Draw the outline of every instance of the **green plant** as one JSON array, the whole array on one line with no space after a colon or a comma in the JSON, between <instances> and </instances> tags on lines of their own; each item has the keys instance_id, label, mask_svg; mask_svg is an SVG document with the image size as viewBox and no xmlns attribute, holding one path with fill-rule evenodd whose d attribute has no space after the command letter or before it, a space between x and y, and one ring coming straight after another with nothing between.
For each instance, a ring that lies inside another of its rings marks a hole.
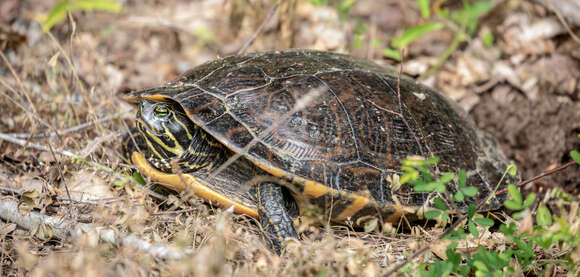
<instances>
[{"instance_id":1,"label":"green plant","mask_svg":"<svg viewBox=\"0 0 580 277\"><path fill-rule=\"evenodd\" d=\"M355 4L357 0L308 0L308 2L314 5L319 6L325 5L326 6L333 6L338 12L341 19L345 19L350 13L351 8Z\"/></svg>"},{"instance_id":2,"label":"green plant","mask_svg":"<svg viewBox=\"0 0 580 277\"><path fill-rule=\"evenodd\" d=\"M72 13L76 11L103 11L117 13L122 10L122 6L114 0L62 0L55 5L48 14L45 19L41 20L42 29L44 32L48 31L56 24L64 20L69 12Z\"/></svg>"},{"instance_id":3,"label":"green plant","mask_svg":"<svg viewBox=\"0 0 580 277\"><path fill-rule=\"evenodd\" d=\"M428 76L442 64L453 52L458 47L460 43L472 37L479 24L479 19L490 11L494 5L492 1L486 0L480 0L472 3L466 0L461 1L463 4L462 9L454 11L441 7L442 0L433 1L427 0L416 0L420 10L424 23L410 28L403 31L401 35L392 39L389 47L382 50L383 56L400 61L402 51L411 43L426 34L438 30L445 29L455 33L454 39L433 67L425 73L424 77ZM484 44L490 47L493 43L493 34L488 31L484 36ZM431 17L431 11L435 11L436 17Z\"/></svg>"},{"instance_id":4,"label":"green plant","mask_svg":"<svg viewBox=\"0 0 580 277\"><path fill-rule=\"evenodd\" d=\"M460 242L471 237L471 241L481 242L480 230L488 229L496 224L495 220L477 213L478 206L471 204L466 212L457 209L454 204L463 201L465 196L474 196L478 188L466 185L466 172L460 169L457 174L451 173L443 173L436 179L431 169L439 162L435 156L427 159L413 157L403 161L402 169L404 173L399 182L412 184L416 192L436 192L444 197L434 198L433 209L424 213L425 218L447 222L450 210L466 221L464 227L449 231L443 238L451 241L446 249L446 258L429 263L419 264L418 276L486 276L543 275L548 274L547 270L554 266L559 266L568 272L568 276L576 276L580 262L578 255L580 251L580 214L579 203L571 196L559 189L555 189L537 205L535 223L531 228L521 228L524 221L531 222L533 213L531 209L537 198L533 193L524 198L516 186L512 184L508 185L508 199L504 204L507 209L514 212L513 219L499 225L499 232L504 236L504 249L488 249L482 245L477 245L477 250L469 253L460 253L457 249ZM553 216L546 204L552 199L557 200L561 216ZM452 196L447 189L448 182L456 182L458 189ZM509 166L505 174L516 175L515 166ZM580 164L579 153L573 150L570 155Z\"/></svg>"}]
</instances>

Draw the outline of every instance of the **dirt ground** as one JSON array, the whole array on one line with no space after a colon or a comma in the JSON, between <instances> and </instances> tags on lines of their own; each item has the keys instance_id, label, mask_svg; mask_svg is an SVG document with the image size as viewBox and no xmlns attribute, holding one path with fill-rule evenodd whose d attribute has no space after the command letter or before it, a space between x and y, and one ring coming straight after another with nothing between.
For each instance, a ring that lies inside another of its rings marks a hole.
<instances>
[{"instance_id":1,"label":"dirt ground","mask_svg":"<svg viewBox=\"0 0 580 277\"><path fill-rule=\"evenodd\" d=\"M160 275L196 274L200 276L273 274L322 276L320 272L371 276L386 272L389 266L424 242L434 240L437 230L416 229L410 234L363 234L344 228L331 233L323 228L305 227L304 242L280 258L263 249L258 228L247 217L229 215L209 207L190 195L157 197L142 189L126 174L128 166L121 161L119 150L121 136L134 122L135 109L120 98L127 91L157 86L206 61L236 53L264 23L262 31L251 44L248 52L296 47L333 51L369 58L380 64L397 67L398 63L382 56L381 50L406 29L423 22L415 1L380 0L358 0L345 16L332 7L314 5L299 0L293 18L292 41L284 37L287 17L282 4L269 20L265 21L272 9L272 1L251 0L245 1L204 0L194 1L120 1L124 10L119 13L77 11L54 26L49 33L43 33L39 24L58 1L5 0L0 3L0 45L3 55L0 65L0 133L25 141L23 146L0 139L0 179L0 197L18 199L20 212L32 209L50 215L106 226L139 234L153 242L168 242L196 250L187 265L171 261L163 262L123 247L102 246L87 238L71 243L55 239L37 229L30 232L0 220L2 275L88 274L97 276L105 274ZM516 165L524 180L570 161L569 152L580 147L580 41L571 36L558 13L535 2L496 0L494 8L481 19L472 37L463 42L435 72L420 81L447 95L468 111L478 126L496 138L502 150ZM435 63L455 37L451 31L443 29L420 38L406 49L403 70L409 76L420 77ZM549 188L560 187L580 200L580 168L573 166L526 186L524 190L543 193ZM493 33L494 43L486 47L483 42L485 33ZM461 7L461 1L446 1L450 9ZM76 130L66 130L94 120L92 125ZM85 202L93 199L111 201L98 205ZM49 137L36 137L56 130L60 133ZM70 150L77 158L59 155ZM38 193L21 194L36 188ZM571 30L580 33L577 26L571 25ZM65 197L75 199L75 204L66 201ZM312 250L329 255L313 255Z\"/></svg>"}]
</instances>

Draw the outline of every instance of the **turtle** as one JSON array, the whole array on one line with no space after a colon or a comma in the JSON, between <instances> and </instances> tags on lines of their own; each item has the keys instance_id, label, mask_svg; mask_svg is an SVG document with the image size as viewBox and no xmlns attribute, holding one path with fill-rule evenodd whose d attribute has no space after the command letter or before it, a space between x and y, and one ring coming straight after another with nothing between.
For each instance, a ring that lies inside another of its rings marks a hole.
<instances>
[{"instance_id":1,"label":"turtle","mask_svg":"<svg viewBox=\"0 0 580 277\"><path fill-rule=\"evenodd\" d=\"M271 249L280 254L285 239L298 237L295 224L298 217L317 215L331 222L361 226L373 218L386 222L396 222L403 217L418 217L421 208L432 206L437 193L415 192L410 184L399 184L396 177L402 175L401 166L403 159L410 156L432 157L437 156L440 160L435 169L438 173L464 169L467 177L466 185L478 187L478 194L457 204L459 209L466 210L469 204L492 198L485 207L490 210L500 208L505 196L490 197L496 190L516 181L516 177L502 175L509 163L493 139L476 128L472 120L454 103L438 92L371 61L343 54L311 50L286 50L253 53L226 57L197 66L163 86L129 93L124 99L137 105L136 128L124 144L124 153L143 175L175 191L190 189L208 202L257 219L264 230L265 240ZM457 191L457 185L451 181L447 186L451 192Z\"/></svg>"}]
</instances>

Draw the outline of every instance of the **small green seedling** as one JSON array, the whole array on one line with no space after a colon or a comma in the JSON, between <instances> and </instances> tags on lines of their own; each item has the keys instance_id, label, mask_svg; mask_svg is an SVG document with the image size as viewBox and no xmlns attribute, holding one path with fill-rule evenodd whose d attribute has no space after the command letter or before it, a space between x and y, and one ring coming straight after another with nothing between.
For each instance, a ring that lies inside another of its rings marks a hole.
<instances>
[{"instance_id":1,"label":"small green seedling","mask_svg":"<svg viewBox=\"0 0 580 277\"><path fill-rule=\"evenodd\" d=\"M43 21L42 19L41 22L43 32L49 31L52 27L66 18L67 13L71 13L77 11L103 11L115 13L119 13L122 9L121 5L115 1L111 0L62 0L55 5L54 5L52 9Z\"/></svg>"},{"instance_id":2,"label":"small green seedling","mask_svg":"<svg viewBox=\"0 0 580 277\"><path fill-rule=\"evenodd\" d=\"M507 188L508 194L512 198L505 201L504 204L505 207L513 211L518 211L511 216L515 219L519 219L522 218L527 208L531 206L534 202L536 198L536 193L530 193L524 200L520 192L515 185L509 184Z\"/></svg>"}]
</instances>

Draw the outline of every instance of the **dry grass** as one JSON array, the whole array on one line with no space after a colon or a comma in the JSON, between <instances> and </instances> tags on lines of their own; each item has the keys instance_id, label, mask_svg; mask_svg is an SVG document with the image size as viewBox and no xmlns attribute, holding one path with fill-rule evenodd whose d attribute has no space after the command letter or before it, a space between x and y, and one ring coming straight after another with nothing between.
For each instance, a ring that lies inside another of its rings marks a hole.
<instances>
[{"instance_id":1,"label":"dry grass","mask_svg":"<svg viewBox=\"0 0 580 277\"><path fill-rule=\"evenodd\" d=\"M215 57L215 53L234 53L262 22L258 19L246 20L237 38L230 38L227 29L228 17L219 16L232 7L226 4L204 1L192 4L176 1L157 6L150 0L136 6L126 4L124 14L80 13L74 15L73 20L56 26L50 34L41 34L38 25L30 19L34 13L48 11L53 3L30 1L23 5L22 24L28 41L17 48L6 49L0 67L0 133L24 133L25 147L0 141L0 186L25 191L36 189L40 194L26 194L27 198L2 191L2 197L17 199L43 214L88 223L138 235L145 240L193 250L193 254L181 260L162 260L130 247L99 243L94 235L87 234L72 241L56 240L41 230L25 231L8 222L0 221L0 275L15 276L91 276L114 275L274 276L278 275L311 276L378 276L414 250L433 241L442 230L417 228L409 234L373 234L357 232L345 226L328 229L321 227L305 227L300 242L290 242L283 257L273 255L262 242L258 225L251 219L212 208L190 194L179 197L150 192L152 188L141 188L128 174L119 152L120 139L134 120L134 109L119 99L120 91L155 86L173 78L183 70ZM276 47L276 35L267 33L255 42L253 50ZM269 8L253 9L247 17L265 16ZM429 251L410 266L435 258ZM206 30L213 34L213 40L200 40ZM76 158L59 155L58 150L73 152ZM50 151L40 151L29 148L38 143ZM163 17L173 13L174 21L166 22ZM95 123L70 131L65 131L88 122ZM39 138L33 136L52 132L57 134ZM275 32L273 28L266 25L265 32ZM199 14L199 10L207 9L208 13Z\"/></svg>"}]
</instances>

